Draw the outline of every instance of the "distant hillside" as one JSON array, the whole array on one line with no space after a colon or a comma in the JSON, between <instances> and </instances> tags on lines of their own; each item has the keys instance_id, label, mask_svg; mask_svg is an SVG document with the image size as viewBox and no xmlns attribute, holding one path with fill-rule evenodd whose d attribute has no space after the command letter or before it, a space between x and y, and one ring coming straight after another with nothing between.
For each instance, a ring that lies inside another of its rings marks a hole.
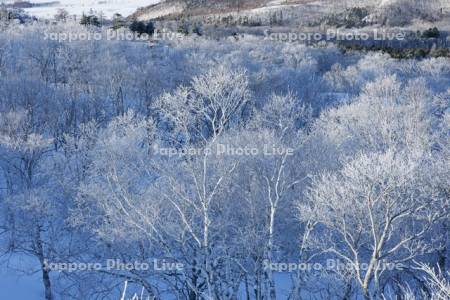
<instances>
[{"instance_id":1,"label":"distant hillside","mask_svg":"<svg viewBox=\"0 0 450 300\"><path fill-rule=\"evenodd\" d=\"M139 8L137 11L128 17L130 19L145 20L149 20L172 15L178 15L184 12L187 8L186 4L182 1L162 1L162 2L144 7Z\"/></svg>"},{"instance_id":2,"label":"distant hillside","mask_svg":"<svg viewBox=\"0 0 450 300\"><path fill-rule=\"evenodd\" d=\"M421 0L382 0L377 9L366 19L369 23L390 25L391 26L402 26L410 23L414 20L424 20L432 22L440 19L447 18L447 10L450 5L450 0L429 0L425 1Z\"/></svg>"},{"instance_id":3,"label":"distant hillside","mask_svg":"<svg viewBox=\"0 0 450 300\"><path fill-rule=\"evenodd\" d=\"M154 19L159 17L176 16L181 14L196 15L215 14L220 13L235 12L269 6L285 5L299 3L310 2L313 0L167 0L160 3L141 8L129 18L135 18L139 20L145 20Z\"/></svg>"},{"instance_id":4,"label":"distant hillside","mask_svg":"<svg viewBox=\"0 0 450 300\"><path fill-rule=\"evenodd\" d=\"M161 18L176 18L182 15L187 16L221 15L252 10L259 13L274 9L276 10L282 8L284 14L300 20L311 18L311 14L315 14L322 13L325 18L337 13L344 13L353 7L362 7L366 8L369 15L364 20L364 24L382 24L394 26L400 25L404 25L415 19L419 19L431 21L442 19L447 13L450 4L450 0L363 0L359 1L353 0L164 0L159 3L140 8L128 18L144 21ZM314 7L314 11L303 10L307 6Z\"/></svg>"}]
</instances>

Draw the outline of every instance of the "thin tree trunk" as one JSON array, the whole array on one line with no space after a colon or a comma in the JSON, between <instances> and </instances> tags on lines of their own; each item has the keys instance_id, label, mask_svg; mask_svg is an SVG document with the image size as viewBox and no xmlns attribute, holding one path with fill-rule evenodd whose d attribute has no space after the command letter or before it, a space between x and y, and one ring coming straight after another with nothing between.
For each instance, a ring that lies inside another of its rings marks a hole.
<instances>
[{"instance_id":1,"label":"thin tree trunk","mask_svg":"<svg viewBox=\"0 0 450 300\"><path fill-rule=\"evenodd\" d=\"M250 296L249 285L248 281L248 277L249 276L245 275L245 284L246 296L246 300L250 300L251 299Z\"/></svg>"},{"instance_id":2,"label":"thin tree trunk","mask_svg":"<svg viewBox=\"0 0 450 300\"><path fill-rule=\"evenodd\" d=\"M43 280L45 291L45 299L48 300L53 300L53 297L51 289L50 273L49 272L46 268L42 268L42 272Z\"/></svg>"},{"instance_id":3,"label":"thin tree trunk","mask_svg":"<svg viewBox=\"0 0 450 300\"><path fill-rule=\"evenodd\" d=\"M274 237L275 215L276 209L275 207L271 207L269 225L269 233L268 250L268 254L267 252L269 263L273 263L273 251ZM273 276L273 272L269 267L266 271L266 273L268 278L269 290L269 299L275 300L276 299L276 295L275 284Z\"/></svg>"},{"instance_id":4,"label":"thin tree trunk","mask_svg":"<svg viewBox=\"0 0 450 300\"><path fill-rule=\"evenodd\" d=\"M447 245L448 241L447 240L448 236L449 228L447 221L444 221L443 224L443 230L445 237L443 242L444 244L442 248L438 251L438 265L440 269L443 274L446 274L447 256Z\"/></svg>"},{"instance_id":5,"label":"thin tree trunk","mask_svg":"<svg viewBox=\"0 0 450 300\"><path fill-rule=\"evenodd\" d=\"M365 300L372 300L371 295L370 297L370 292L368 287L363 287L363 295Z\"/></svg>"},{"instance_id":6,"label":"thin tree trunk","mask_svg":"<svg viewBox=\"0 0 450 300\"><path fill-rule=\"evenodd\" d=\"M44 251L41 239L41 233L40 235L41 230L39 226L37 227L36 242L36 253L40 262L41 266L43 285L44 283L44 289L45 299L48 300L53 300L53 296L51 287L50 270L47 269L45 262L45 258Z\"/></svg>"}]
</instances>

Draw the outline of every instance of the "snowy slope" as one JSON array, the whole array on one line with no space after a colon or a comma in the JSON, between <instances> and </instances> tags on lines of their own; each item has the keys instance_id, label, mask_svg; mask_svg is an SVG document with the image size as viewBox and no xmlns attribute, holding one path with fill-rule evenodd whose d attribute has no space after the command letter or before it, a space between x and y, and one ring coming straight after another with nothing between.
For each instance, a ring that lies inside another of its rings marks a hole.
<instances>
[{"instance_id":1,"label":"snowy slope","mask_svg":"<svg viewBox=\"0 0 450 300\"><path fill-rule=\"evenodd\" d=\"M161 0L61 0L57 0L59 4L49 6L35 7L27 9L25 10L33 16L45 18L48 17L53 17L58 9L63 8L67 10L72 15L80 15L84 13L88 13L92 10L97 13L102 12L104 16L109 17L116 13L119 13L125 16L129 15L136 11L137 8L159 3ZM54 0L31 0L32 3L46 3L51 2Z\"/></svg>"}]
</instances>

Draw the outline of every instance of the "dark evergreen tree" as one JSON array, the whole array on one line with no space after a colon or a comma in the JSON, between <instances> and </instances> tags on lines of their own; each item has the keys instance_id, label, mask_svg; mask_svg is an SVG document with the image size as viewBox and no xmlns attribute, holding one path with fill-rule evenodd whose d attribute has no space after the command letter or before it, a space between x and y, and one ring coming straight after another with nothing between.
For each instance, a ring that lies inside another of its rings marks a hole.
<instances>
[{"instance_id":1,"label":"dark evergreen tree","mask_svg":"<svg viewBox=\"0 0 450 300\"><path fill-rule=\"evenodd\" d=\"M94 15L85 15L84 12L81 18L80 23L80 24L86 26L95 26L100 27L100 23L98 17Z\"/></svg>"},{"instance_id":2,"label":"dark evergreen tree","mask_svg":"<svg viewBox=\"0 0 450 300\"><path fill-rule=\"evenodd\" d=\"M113 19L113 29L116 30L117 30L124 26L124 22L123 17L122 15L117 13L118 14L114 14Z\"/></svg>"}]
</instances>

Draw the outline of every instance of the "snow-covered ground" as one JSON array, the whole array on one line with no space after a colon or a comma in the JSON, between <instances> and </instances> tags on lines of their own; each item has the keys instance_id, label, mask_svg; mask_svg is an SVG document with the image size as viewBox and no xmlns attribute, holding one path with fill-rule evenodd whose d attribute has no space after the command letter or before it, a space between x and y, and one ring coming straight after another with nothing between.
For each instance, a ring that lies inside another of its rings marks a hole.
<instances>
[{"instance_id":1,"label":"snow-covered ground","mask_svg":"<svg viewBox=\"0 0 450 300\"><path fill-rule=\"evenodd\" d=\"M125 16L129 15L136 11L139 7L143 7L161 2L159 0L58 0L59 4L47 6L37 7L26 9L27 12L37 17L44 18L54 17L58 9L63 8L68 11L72 15L81 15L84 13L88 14L91 10L97 13L101 13L106 17L110 17L117 13L119 13ZM46 3L53 2L53 0L31 0L32 3Z\"/></svg>"},{"instance_id":2,"label":"snow-covered ground","mask_svg":"<svg viewBox=\"0 0 450 300\"><path fill-rule=\"evenodd\" d=\"M41 273L32 271L40 269L36 261L26 256L18 256L16 257L12 257L8 263L0 260L0 299L15 299L38 300L43 299L43 289L41 281ZM15 270L29 270L31 274L25 274Z\"/></svg>"}]
</instances>

